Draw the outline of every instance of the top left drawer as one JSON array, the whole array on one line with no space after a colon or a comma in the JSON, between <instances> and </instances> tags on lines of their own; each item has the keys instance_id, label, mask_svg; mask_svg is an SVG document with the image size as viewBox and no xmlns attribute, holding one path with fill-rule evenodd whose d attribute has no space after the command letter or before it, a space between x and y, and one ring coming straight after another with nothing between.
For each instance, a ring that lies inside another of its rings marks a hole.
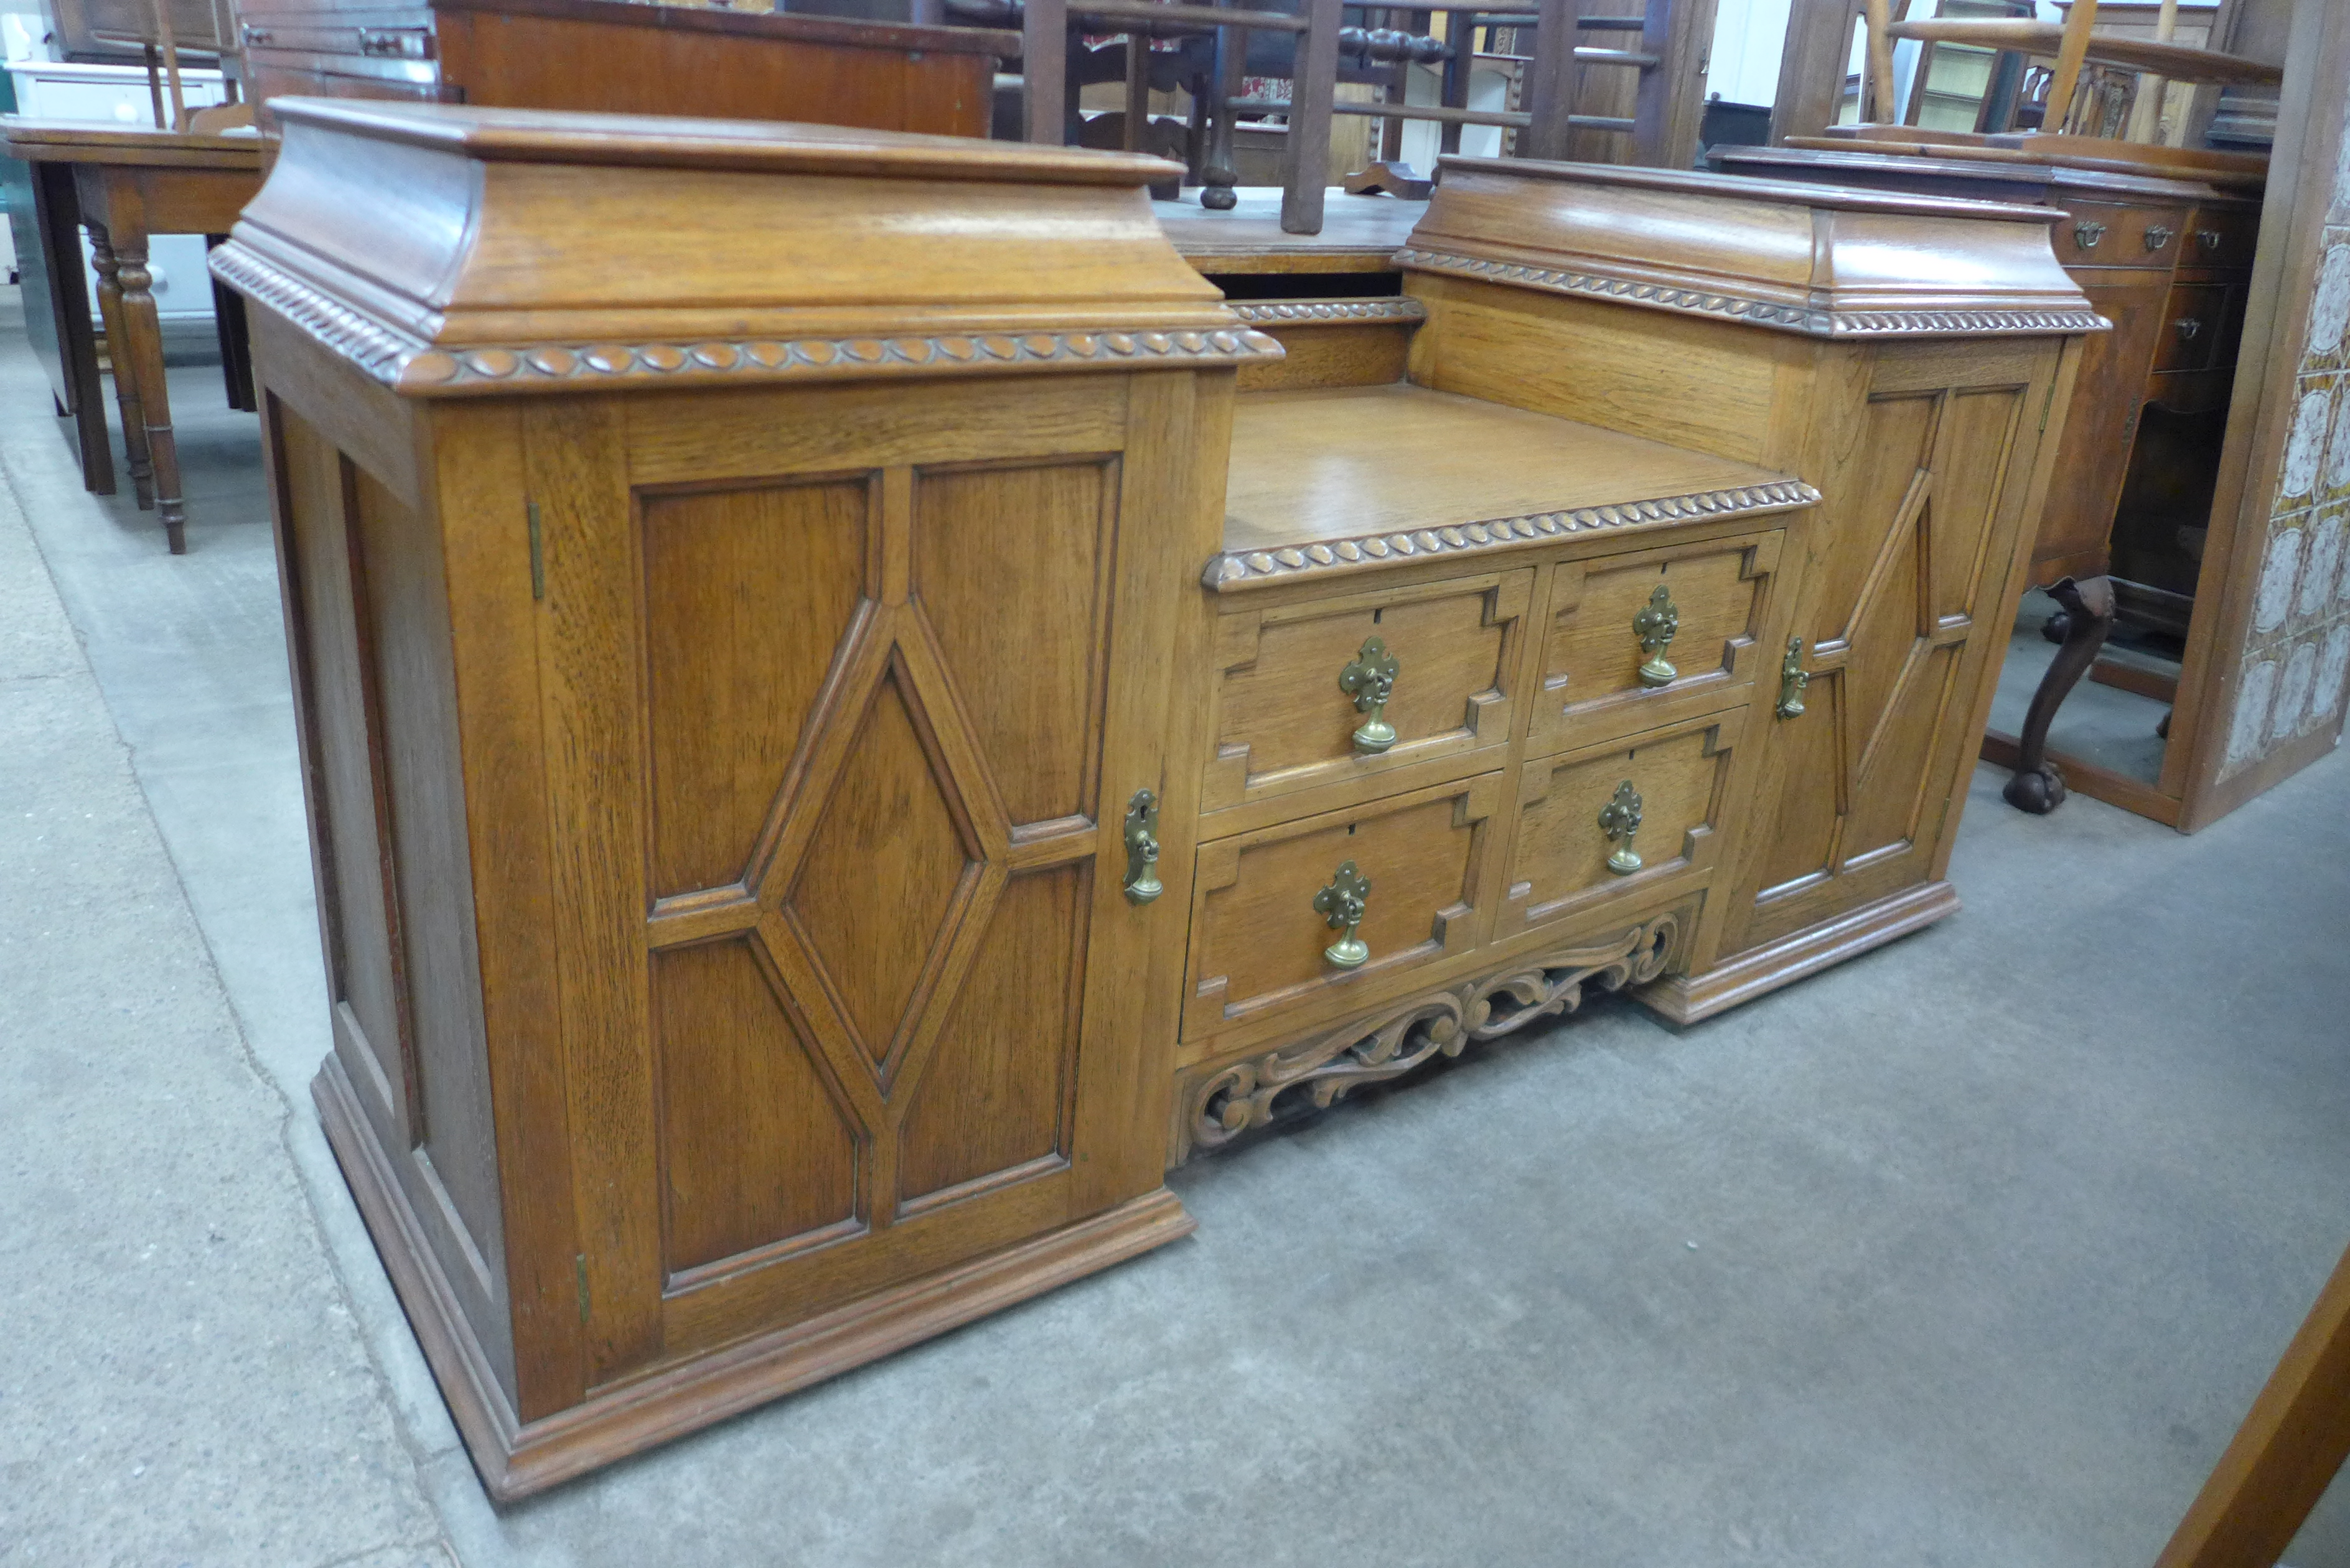
<instances>
[{"instance_id":1,"label":"top left drawer","mask_svg":"<svg viewBox=\"0 0 2350 1568\"><path fill-rule=\"evenodd\" d=\"M1462 774L1495 764L1482 754L1507 745L1517 710L1516 665L1534 574L1526 567L1474 576L1401 585L1266 607L1229 610L1218 619L1212 751L1206 763L1201 809L1209 813L1328 784L1348 783L1412 763L1456 758Z\"/></svg>"}]
</instances>

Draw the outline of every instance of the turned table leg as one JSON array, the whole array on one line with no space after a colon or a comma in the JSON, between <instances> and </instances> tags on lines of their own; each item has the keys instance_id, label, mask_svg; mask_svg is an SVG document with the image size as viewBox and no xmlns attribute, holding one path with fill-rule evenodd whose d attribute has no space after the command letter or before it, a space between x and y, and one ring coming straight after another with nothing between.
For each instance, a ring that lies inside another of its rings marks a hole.
<instances>
[{"instance_id":1,"label":"turned table leg","mask_svg":"<svg viewBox=\"0 0 2350 1568\"><path fill-rule=\"evenodd\" d=\"M137 389L152 478L155 504L172 554L185 553L185 515L174 434L171 422L160 317L152 290L144 234L135 239L117 234L113 242L121 291L120 308L125 332L127 356L118 355L118 384L124 358L128 358Z\"/></svg>"},{"instance_id":2,"label":"turned table leg","mask_svg":"<svg viewBox=\"0 0 2350 1568\"><path fill-rule=\"evenodd\" d=\"M2097 656L2114 622L2115 600L2109 578L2102 576L2085 579L2063 578L2047 590L2066 617L2064 639L2033 697L2019 741L2016 770L2002 793L2009 804L2030 814L2045 815L2063 802L2066 792L2060 774L2046 759L2047 736L2056 711Z\"/></svg>"},{"instance_id":3,"label":"turned table leg","mask_svg":"<svg viewBox=\"0 0 2350 1568\"><path fill-rule=\"evenodd\" d=\"M145 433L140 388L126 324L119 261L105 226L93 223L86 224L91 240L93 269L99 278L99 304L108 339L109 359L121 418L127 466L133 483L136 504L144 511L154 506L151 454Z\"/></svg>"}]
</instances>

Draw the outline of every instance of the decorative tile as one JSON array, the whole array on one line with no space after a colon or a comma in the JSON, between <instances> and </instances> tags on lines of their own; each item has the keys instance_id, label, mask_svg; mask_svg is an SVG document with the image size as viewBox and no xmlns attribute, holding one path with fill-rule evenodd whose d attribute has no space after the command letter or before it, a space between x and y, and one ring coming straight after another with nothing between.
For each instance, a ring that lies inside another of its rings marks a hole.
<instances>
[{"instance_id":1,"label":"decorative tile","mask_svg":"<svg viewBox=\"0 0 2350 1568\"><path fill-rule=\"evenodd\" d=\"M2336 624L2324 639L2318 654L2306 728L2314 731L2331 722L2340 709L2350 682L2350 623Z\"/></svg>"},{"instance_id":2,"label":"decorative tile","mask_svg":"<svg viewBox=\"0 0 2350 1568\"><path fill-rule=\"evenodd\" d=\"M2307 354L2314 358L2335 356L2342 348L2345 328L2350 327L2350 243L2329 244L2318 270L2312 309Z\"/></svg>"},{"instance_id":3,"label":"decorative tile","mask_svg":"<svg viewBox=\"0 0 2350 1568\"><path fill-rule=\"evenodd\" d=\"M2333 400L2331 381L2305 389L2297 407L2284 452L2279 485L2279 495L2287 500L2308 496L2317 482Z\"/></svg>"},{"instance_id":4,"label":"decorative tile","mask_svg":"<svg viewBox=\"0 0 2350 1568\"><path fill-rule=\"evenodd\" d=\"M2292 607L2295 585L2301 562L2304 531L2297 526L2279 530L2272 538L2261 577L2255 603L2253 623L2256 633L2272 633L2282 626Z\"/></svg>"},{"instance_id":5,"label":"decorative tile","mask_svg":"<svg viewBox=\"0 0 2350 1568\"><path fill-rule=\"evenodd\" d=\"M2324 515L2310 530L2306 556L2302 568L2295 609L2303 618L2317 616L2325 609L2336 586L2343 542L2344 519L2339 512Z\"/></svg>"},{"instance_id":6,"label":"decorative tile","mask_svg":"<svg viewBox=\"0 0 2350 1568\"><path fill-rule=\"evenodd\" d=\"M2247 662L2241 672L2226 753L2226 763L2230 769L2248 763L2260 754L2265 740L2269 705L2273 695L2279 666L2272 659Z\"/></svg>"},{"instance_id":7,"label":"decorative tile","mask_svg":"<svg viewBox=\"0 0 2350 1568\"><path fill-rule=\"evenodd\" d=\"M2308 701L2315 670L2317 649L2313 643L2303 642L2293 648L2282 670L2269 727L2272 742L2283 740L2297 732Z\"/></svg>"}]
</instances>

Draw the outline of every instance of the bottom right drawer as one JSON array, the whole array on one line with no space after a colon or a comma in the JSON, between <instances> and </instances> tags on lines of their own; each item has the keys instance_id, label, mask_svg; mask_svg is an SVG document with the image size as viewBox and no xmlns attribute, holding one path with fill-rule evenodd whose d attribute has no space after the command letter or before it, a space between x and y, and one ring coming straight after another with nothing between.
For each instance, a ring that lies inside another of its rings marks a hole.
<instances>
[{"instance_id":1,"label":"bottom right drawer","mask_svg":"<svg viewBox=\"0 0 2350 1568\"><path fill-rule=\"evenodd\" d=\"M1747 709L1741 707L1607 743L1566 752L1526 763L1520 772L1506 879L1494 939L1575 916L1617 898L1643 896L1668 879L1700 878L1720 859L1733 758L1747 721Z\"/></svg>"}]
</instances>

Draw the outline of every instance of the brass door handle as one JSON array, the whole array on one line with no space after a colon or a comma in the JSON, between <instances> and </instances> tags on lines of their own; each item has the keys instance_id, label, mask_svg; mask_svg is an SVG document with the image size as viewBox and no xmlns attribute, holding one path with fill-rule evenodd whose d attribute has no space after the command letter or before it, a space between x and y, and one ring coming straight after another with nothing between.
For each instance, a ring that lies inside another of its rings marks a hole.
<instances>
[{"instance_id":1,"label":"brass door handle","mask_svg":"<svg viewBox=\"0 0 2350 1568\"><path fill-rule=\"evenodd\" d=\"M1668 586L1660 582L1654 589L1647 606L1634 616L1630 626L1646 659L1636 673L1644 686L1662 687L1677 678L1677 669L1663 657L1666 649L1677 634L1679 623L1678 611L1671 599Z\"/></svg>"},{"instance_id":2,"label":"brass door handle","mask_svg":"<svg viewBox=\"0 0 2350 1568\"><path fill-rule=\"evenodd\" d=\"M1344 667L1337 680L1341 691L1351 698L1357 711L1367 715L1366 722L1353 732L1352 740L1357 751L1368 754L1383 753L1396 742L1398 732L1384 718L1384 708L1391 699L1394 683L1399 672L1399 663L1379 637L1372 636L1360 647L1357 659Z\"/></svg>"},{"instance_id":3,"label":"brass door handle","mask_svg":"<svg viewBox=\"0 0 2350 1568\"><path fill-rule=\"evenodd\" d=\"M1774 711L1781 719L1799 718L1805 711L1804 697L1811 675L1803 668L1803 639L1792 636L1782 666L1780 696Z\"/></svg>"},{"instance_id":4,"label":"brass door handle","mask_svg":"<svg viewBox=\"0 0 2350 1568\"><path fill-rule=\"evenodd\" d=\"M2100 244L2107 226L2102 223L2092 221L2085 221L2074 223L2075 243L2083 249L2095 249Z\"/></svg>"},{"instance_id":5,"label":"brass door handle","mask_svg":"<svg viewBox=\"0 0 2350 1568\"><path fill-rule=\"evenodd\" d=\"M1644 862L1634 848L1634 840L1642 824L1643 803L1631 780L1620 782L1612 798L1600 810L1596 821L1608 838L1618 846L1607 860L1607 869L1618 875L1628 875L1641 869Z\"/></svg>"},{"instance_id":6,"label":"brass door handle","mask_svg":"<svg viewBox=\"0 0 2350 1568\"><path fill-rule=\"evenodd\" d=\"M1139 906L1156 899L1164 890L1156 870L1160 847L1157 833L1159 823L1159 803L1154 792L1147 788L1135 793L1125 816L1124 840L1128 855L1128 867L1123 887L1126 898Z\"/></svg>"},{"instance_id":7,"label":"brass door handle","mask_svg":"<svg viewBox=\"0 0 2350 1568\"><path fill-rule=\"evenodd\" d=\"M1324 957L1336 967L1351 970L1363 964L1370 955L1367 946L1357 934L1366 913L1370 883L1351 859L1338 867L1332 881L1315 895L1312 906L1330 929L1344 931L1341 939L1326 949Z\"/></svg>"},{"instance_id":8,"label":"brass door handle","mask_svg":"<svg viewBox=\"0 0 2350 1568\"><path fill-rule=\"evenodd\" d=\"M2168 226L2157 224L2148 226L2144 232L2144 240L2147 250L2150 252L2159 251L2167 247L2175 232Z\"/></svg>"}]
</instances>

